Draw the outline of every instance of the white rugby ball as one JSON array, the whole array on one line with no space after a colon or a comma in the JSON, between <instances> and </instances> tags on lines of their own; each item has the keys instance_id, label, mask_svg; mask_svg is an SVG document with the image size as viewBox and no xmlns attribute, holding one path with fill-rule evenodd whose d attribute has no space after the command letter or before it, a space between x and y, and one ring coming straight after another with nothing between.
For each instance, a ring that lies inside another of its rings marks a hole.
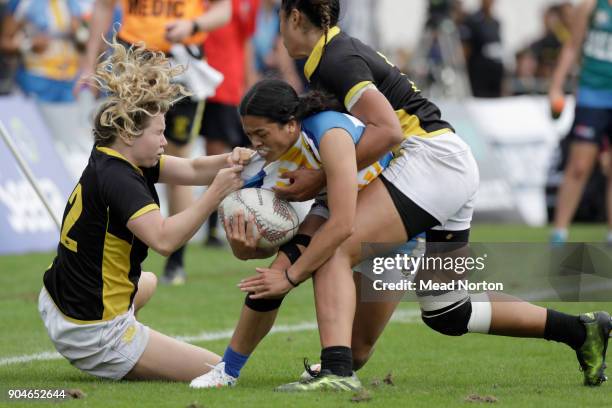
<instances>
[{"instance_id":1,"label":"white rugby ball","mask_svg":"<svg viewBox=\"0 0 612 408\"><path fill-rule=\"evenodd\" d=\"M233 192L222 201L218 209L219 216L224 223L227 216L230 223L235 214L241 211L248 220L249 213L254 216L256 228L261 236L258 242L258 247L265 249L277 247L291 240L297 233L299 226L299 218L294 208L286 201L277 197L273 191L259 188L247 188Z\"/></svg>"}]
</instances>

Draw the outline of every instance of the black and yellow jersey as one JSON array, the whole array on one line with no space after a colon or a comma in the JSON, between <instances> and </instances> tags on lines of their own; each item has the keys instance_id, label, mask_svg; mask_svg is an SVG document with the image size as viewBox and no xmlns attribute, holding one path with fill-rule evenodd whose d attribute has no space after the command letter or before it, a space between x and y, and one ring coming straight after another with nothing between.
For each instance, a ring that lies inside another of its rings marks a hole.
<instances>
[{"instance_id":1,"label":"black and yellow jersey","mask_svg":"<svg viewBox=\"0 0 612 408\"><path fill-rule=\"evenodd\" d=\"M397 114L406 138L412 136L432 136L454 130L449 124L441 119L441 114L438 107L422 96L415 84L383 55L358 40L347 35L336 26L328 30L327 43L323 35L306 61L304 72L313 89L323 90L336 96L349 112L362 91L369 86L375 86L388 100Z\"/></svg>"},{"instance_id":2,"label":"black and yellow jersey","mask_svg":"<svg viewBox=\"0 0 612 408\"><path fill-rule=\"evenodd\" d=\"M66 317L79 323L90 323L108 320L128 311L136 293L141 271L141 264L147 256L148 247L129 231L126 225L130 221L150 211L159 210L159 199L154 186L158 180L163 158L154 168L137 168L117 151L104 147L94 147L88 163L78 183L70 196L64 212L60 240L54 261L44 275L44 286L59 309Z\"/></svg>"}]
</instances>

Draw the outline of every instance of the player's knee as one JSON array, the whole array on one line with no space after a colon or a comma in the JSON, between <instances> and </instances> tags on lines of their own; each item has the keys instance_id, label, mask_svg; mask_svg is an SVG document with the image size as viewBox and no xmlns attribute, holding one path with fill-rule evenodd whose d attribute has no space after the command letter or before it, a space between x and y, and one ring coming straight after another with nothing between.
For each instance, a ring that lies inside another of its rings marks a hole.
<instances>
[{"instance_id":1,"label":"player's knee","mask_svg":"<svg viewBox=\"0 0 612 408\"><path fill-rule=\"evenodd\" d=\"M468 332L475 333L488 333L490 328L492 317L492 309L488 294L485 292L464 297L457 301L445 307L437 308L430 307L435 301L435 297L430 297L426 300L421 300L422 312L421 316L423 321L431 328L442 334L450 336L460 336ZM453 296L457 294L452 292L447 295Z\"/></svg>"},{"instance_id":2,"label":"player's knee","mask_svg":"<svg viewBox=\"0 0 612 408\"><path fill-rule=\"evenodd\" d=\"M135 296L133 301L136 312L146 305L153 295L156 289L158 280L156 275L150 272L142 272L138 284L138 290Z\"/></svg>"},{"instance_id":3,"label":"player's knee","mask_svg":"<svg viewBox=\"0 0 612 408\"><path fill-rule=\"evenodd\" d=\"M434 330L442 334L450 336L460 336L468 332L468 326L472 310L472 306L469 297L445 308L429 311L422 311L421 317L425 324Z\"/></svg>"},{"instance_id":4,"label":"player's knee","mask_svg":"<svg viewBox=\"0 0 612 408\"><path fill-rule=\"evenodd\" d=\"M258 312L270 312L279 309L281 305L284 298L274 299L252 299L248 294L245 299L245 305L252 310Z\"/></svg>"},{"instance_id":5,"label":"player's knee","mask_svg":"<svg viewBox=\"0 0 612 408\"><path fill-rule=\"evenodd\" d=\"M336 254L343 256L349 259L352 266L359 264L361 253L361 244L356 238L350 237L344 241L340 246L336 252Z\"/></svg>"},{"instance_id":6,"label":"player's knee","mask_svg":"<svg viewBox=\"0 0 612 408\"><path fill-rule=\"evenodd\" d=\"M150 272L142 272L139 282L139 290L149 291L152 293L155 291L158 284L158 278L154 273Z\"/></svg>"}]
</instances>

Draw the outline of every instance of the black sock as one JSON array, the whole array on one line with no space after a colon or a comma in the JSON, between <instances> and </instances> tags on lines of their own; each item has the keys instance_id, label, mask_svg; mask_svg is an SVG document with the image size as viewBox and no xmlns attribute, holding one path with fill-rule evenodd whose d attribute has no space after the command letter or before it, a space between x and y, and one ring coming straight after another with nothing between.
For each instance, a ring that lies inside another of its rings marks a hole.
<instances>
[{"instance_id":1,"label":"black sock","mask_svg":"<svg viewBox=\"0 0 612 408\"><path fill-rule=\"evenodd\" d=\"M183 267L184 256L185 246L182 246L174 252L168 257L167 263L167 267Z\"/></svg>"},{"instance_id":2,"label":"black sock","mask_svg":"<svg viewBox=\"0 0 612 408\"><path fill-rule=\"evenodd\" d=\"M327 370L335 375L347 377L352 375L352 352L351 348L343 346L333 346L322 349L321 354L321 370Z\"/></svg>"},{"instance_id":3,"label":"black sock","mask_svg":"<svg viewBox=\"0 0 612 408\"><path fill-rule=\"evenodd\" d=\"M551 309L547 309L547 316L544 335L544 339L565 343L575 350L581 347L586 338L586 330L584 326L580 321L578 316L569 315Z\"/></svg>"},{"instance_id":4,"label":"black sock","mask_svg":"<svg viewBox=\"0 0 612 408\"><path fill-rule=\"evenodd\" d=\"M208 238L212 238L216 237L216 234L218 222L218 214L216 211L210 214L208 221Z\"/></svg>"}]
</instances>

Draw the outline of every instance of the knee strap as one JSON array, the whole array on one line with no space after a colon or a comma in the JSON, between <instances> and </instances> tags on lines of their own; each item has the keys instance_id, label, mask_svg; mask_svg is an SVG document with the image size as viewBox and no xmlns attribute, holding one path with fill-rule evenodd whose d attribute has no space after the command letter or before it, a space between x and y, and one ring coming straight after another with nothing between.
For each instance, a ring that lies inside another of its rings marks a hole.
<instances>
[{"instance_id":1,"label":"knee strap","mask_svg":"<svg viewBox=\"0 0 612 408\"><path fill-rule=\"evenodd\" d=\"M251 309L258 312L269 312L278 309L281 305L284 297L279 299L254 299L250 298L250 294L247 294L245 301L245 305Z\"/></svg>"},{"instance_id":2,"label":"knee strap","mask_svg":"<svg viewBox=\"0 0 612 408\"><path fill-rule=\"evenodd\" d=\"M308 246L311 240L310 236L303 234L298 234L291 240L287 243L283 245L279 248L279 252L283 252L288 258L291 264L294 264L301 255L301 251L298 246L299 245L306 247Z\"/></svg>"},{"instance_id":3,"label":"knee strap","mask_svg":"<svg viewBox=\"0 0 612 408\"><path fill-rule=\"evenodd\" d=\"M489 333L492 316L492 307L487 293L480 293L471 295L466 294L463 298L444 307L436 308L432 307L435 303L435 297L429 296L420 299L422 312L421 316L423 321L431 328L443 334L451 336L459 336L469 332L474 333ZM458 296L460 292L452 292L439 297L444 297L448 298Z\"/></svg>"},{"instance_id":4,"label":"knee strap","mask_svg":"<svg viewBox=\"0 0 612 408\"><path fill-rule=\"evenodd\" d=\"M468 332L468 325L472 311L472 307L469 296L467 298L441 309L430 311L422 311L421 317L425 324L440 333L451 336L460 336Z\"/></svg>"}]
</instances>

